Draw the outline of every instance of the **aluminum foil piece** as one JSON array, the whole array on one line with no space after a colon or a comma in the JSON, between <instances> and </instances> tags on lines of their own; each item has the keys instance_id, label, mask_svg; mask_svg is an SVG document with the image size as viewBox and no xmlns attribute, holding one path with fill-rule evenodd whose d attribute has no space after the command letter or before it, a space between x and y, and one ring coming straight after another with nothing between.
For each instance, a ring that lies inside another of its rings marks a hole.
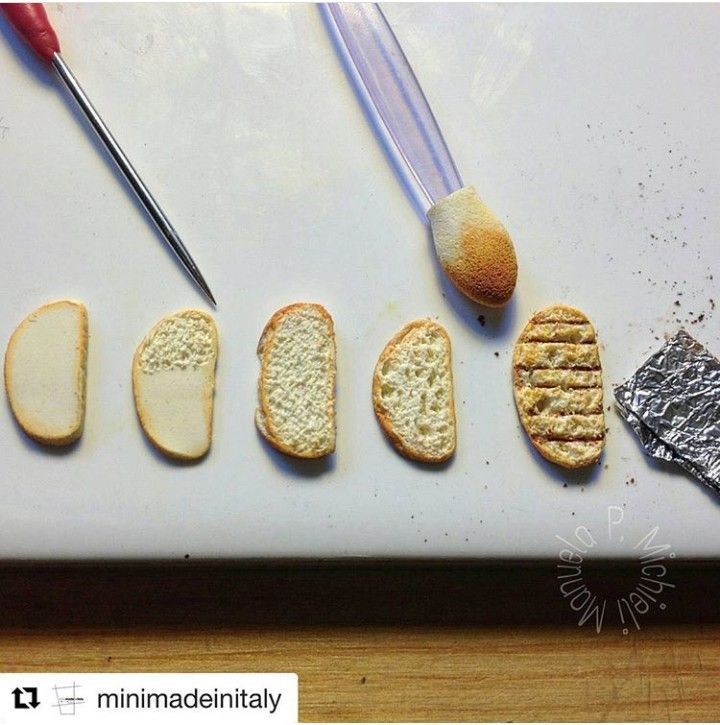
<instances>
[{"instance_id":1,"label":"aluminum foil piece","mask_svg":"<svg viewBox=\"0 0 720 725\"><path fill-rule=\"evenodd\" d=\"M631 378L614 390L616 404L621 415L636 432L647 454L653 457L675 462L720 494L720 361L684 330L680 331L642 365Z\"/></svg>"}]
</instances>

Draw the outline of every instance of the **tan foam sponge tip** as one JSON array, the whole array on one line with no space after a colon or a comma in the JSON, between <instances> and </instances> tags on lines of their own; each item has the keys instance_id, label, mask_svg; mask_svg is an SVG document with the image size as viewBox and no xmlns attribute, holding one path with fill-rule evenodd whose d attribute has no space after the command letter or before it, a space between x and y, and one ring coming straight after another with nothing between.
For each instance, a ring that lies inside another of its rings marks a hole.
<instances>
[{"instance_id":1,"label":"tan foam sponge tip","mask_svg":"<svg viewBox=\"0 0 720 725\"><path fill-rule=\"evenodd\" d=\"M605 442L605 432L602 373L595 329L583 312L565 305L557 304L536 312L524 328L514 348L512 367L512 377L515 401L521 422L533 445L547 460L567 468L577 468L595 463L601 455Z\"/></svg>"},{"instance_id":2,"label":"tan foam sponge tip","mask_svg":"<svg viewBox=\"0 0 720 725\"><path fill-rule=\"evenodd\" d=\"M211 445L212 433L216 364L218 353L218 333L213 319L201 310L187 309L164 317L154 326L137 348L132 365L133 392L137 413L144 432L156 448L169 457L181 460L197 460L207 453Z\"/></svg>"},{"instance_id":3,"label":"tan foam sponge tip","mask_svg":"<svg viewBox=\"0 0 720 725\"><path fill-rule=\"evenodd\" d=\"M384 431L398 451L409 458L423 462L436 463L448 460L454 453L456 446L456 426L450 340L444 328L431 320L417 320L408 324L390 340L380 355L373 377L373 402L375 413Z\"/></svg>"},{"instance_id":4,"label":"tan foam sponge tip","mask_svg":"<svg viewBox=\"0 0 720 725\"><path fill-rule=\"evenodd\" d=\"M88 336L88 321L86 307L79 302L64 300L44 305L26 317L12 334L6 350L4 370L5 386L11 409L18 423L27 435L39 442L50 445L64 445L74 442L82 435L85 415Z\"/></svg>"},{"instance_id":5,"label":"tan foam sponge tip","mask_svg":"<svg viewBox=\"0 0 720 725\"><path fill-rule=\"evenodd\" d=\"M300 458L318 458L334 452L336 435L335 412L336 349L333 320L325 308L319 304L295 303L278 310L267 323L261 336L257 350L261 365L258 383L258 406L255 417L257 428L270 444L283 453Z\"/></svg>"},{"instance_id":6,"label":"tan foam sponge tip","mask_svg":"<svg viewBox=\"0 0 720 725\"><path fill-rule=\"evenodd\" d=\"M471 299L487 306L498 307L507 303L511 297L517 280L517 259L512 241L506 229L479 197L473 187L465 187L440 200L428 212L434 243L438 257L445 271L458 289Z\"/></svg>"}]
</instances>

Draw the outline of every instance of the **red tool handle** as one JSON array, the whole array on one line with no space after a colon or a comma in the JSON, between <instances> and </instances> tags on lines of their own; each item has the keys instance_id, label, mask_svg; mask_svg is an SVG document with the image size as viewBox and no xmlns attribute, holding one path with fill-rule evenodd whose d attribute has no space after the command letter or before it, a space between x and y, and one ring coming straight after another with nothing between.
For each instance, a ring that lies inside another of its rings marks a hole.
<instances>
[{"instance_id":1,"label":"red tool handle","mask_svg":"<svg viewBox=\"0 0 720 725\"><path fill-rule=\"evenodd\" d=\"M11 24L19 34L39 57L46 62L51 62L55 53L60 51L58 39L48 19L43 5L38 3L0 3L0 7Z\"/></svg>"}]
</instances>

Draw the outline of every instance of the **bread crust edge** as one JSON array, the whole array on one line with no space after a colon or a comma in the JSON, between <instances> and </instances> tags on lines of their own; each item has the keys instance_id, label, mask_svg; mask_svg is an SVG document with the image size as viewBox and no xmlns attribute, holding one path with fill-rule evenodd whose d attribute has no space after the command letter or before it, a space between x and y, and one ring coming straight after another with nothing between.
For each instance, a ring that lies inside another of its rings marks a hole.
<instances>
[{"instance_id":1,"label":"bread crust edge","mask_svg":"<svg viewBox=\"0 0 720 725\"><path fill-rule=\"evenodd\" d=\"M84 431L87 394L87 363L89 336L88 314L86 306L80 301L69 299L63 299L43 304L28 314L17 326L11 335L6 348L3 373L5 390L8 403L14 418L21 429L29 438L44 445L61 447L69 445L79 440ZM73 429L65 435L59 436L45 435L40 431L33 429L15 406L10 388L12 359L16 346L21 334L30 323L30 318L39 315L50 308L65 305L77 308L80 312L79 337L79 349L80 357L76 372L81 395L80 402L80 415Z\"/></svg>"},{"instance_id":2,"label":"bread crust edge","mask_svg":"<svg viewBox=\"0 0 720 725\"><path fill-rule=\"evenodd\" d=\"M154 448L167 457L175 461L188 462L198 461L206 457L212 445L216 370L219 351L219 336L216 324L212 316L205 312L194 308L184 308L163 316L154 324L138 345L133 356L132 367L132 382L133 398L137 416L144 434ZM153 434L146 409L140 399L140 394L138 389L140 377L143 373L140 368L140 355L161 324L168 319L182 315L189 312L197 313L210 323L213 333L213 346L212 385L208 394L204 397L203 402L208 438L208 446L198 455L188 455L170 449L162 445Z\"/></svg>"},{"instance_id":3,"label":"bread crust edge","mask_svg":"<svg viewBox=\"0 0 720 725\"><path fill-rule=\"evenodd\" d=\"M416 462L431 464L441 464L451 459L455 455L457 444L457 424L454 394L454 382L452 370L452 357L450 337L444 327L433 320L425 318L414 320L408 323L389 340L381 352L373 372L372 397L374 411L382 430L399 453ZM395 431L386 408L381 401L381 390L380 371L384 362L392 356L396 348L413 329L421 328L430 326L437 330L445 339L447 343L447 351L446 360L450 373L450 398L453 426L453 443L452 450L446 455L436 457L424 455L406 445Z\"/></svg>"},{"instance_id":4,"label":"bread crust edge","mask_svg":"<svg viewBox=\"0 0 720 725\"><path fill-rule=\"evenodd\" d=\"M259 432L268 443L279 452L298 459L307 460L317 460L335 452L336 444L336 417L335 413L336 397L337 351L335 329L333 318L324 306L318 303L304 302L296 302L284 306L275 311L263 328L257 347L257 354L260 360L260 372L258 376L258 407L256 411L255 424ZM272 348L272 341L276 330L285 317L299 308L313 307L325 319L329 326L333 348L332 387L332 395L328 404L334 428L333 445L331 449L315 452L300 452L290 447L281 440L273 423L267 398L264 384L269 358ZM263 425L258 422L258 415L262 419Z\"/></svg>"}]
</instances>

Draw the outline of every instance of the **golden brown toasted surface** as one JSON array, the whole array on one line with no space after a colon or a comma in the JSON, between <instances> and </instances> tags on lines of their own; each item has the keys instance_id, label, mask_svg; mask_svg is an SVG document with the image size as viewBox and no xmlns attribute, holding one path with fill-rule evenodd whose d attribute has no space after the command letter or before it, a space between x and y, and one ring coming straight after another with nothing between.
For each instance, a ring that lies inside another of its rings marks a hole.
<instances>
[{"instance_id":1,"label":"golden brown toasted surface","mask_svg":"<svg viewBox=\"0 0 720 725\"><path fill-rule=\"evenodd\" d=\"M513 244L509 234L501 222L483 202L472 187L464 187L439 200L428 212L435 248L443 268L458 289L475 301L493 307L504 305L511 297L517 278L517 260Z\"/></svg>"},{"instance_id":2,"label":"golden brown toasted surface","mask_svg":"<svg viewBox=\"0 0 720 725\"><path fill-rule=\"evenodd\" d=\"M603 410L602 374L595 330L589 320L580 310L564 305L552 305L534 314L521 333L514 349L512 378L516 405L522 425L536 448L547 460L568 468L577 468L596 462L600 456L605 443L605 426Z\"/></svg>"},{"instance_id":3,"label":"golden brown toasted surface","mask_svg":"<svg viewBox=\"0 0 720 725\"><path fill-rule=\"evenodd\" d=\"M488 306L501 306L507 303L513 293L517 278L517 260L512 243L506 230L501 227L482 228L473 223L467 223L462 229L459 255L455 263L448 268L456 283L474 300Z\"/></svg>"}]
</instances>

